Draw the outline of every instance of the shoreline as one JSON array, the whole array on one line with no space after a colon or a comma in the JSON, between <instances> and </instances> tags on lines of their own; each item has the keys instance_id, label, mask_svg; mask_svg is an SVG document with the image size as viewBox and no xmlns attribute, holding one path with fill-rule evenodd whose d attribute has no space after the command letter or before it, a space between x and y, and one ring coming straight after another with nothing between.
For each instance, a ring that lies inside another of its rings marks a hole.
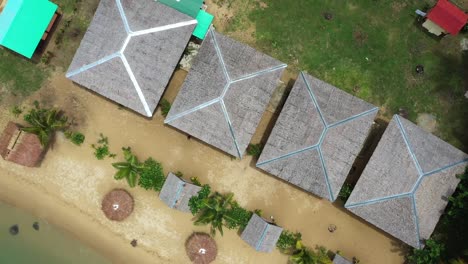
<instances>
[{"instance_id":1,"label":"shoreline","mask_svg":"<svg viewBox=\"0 0 468 264\"><path fill-rule=\"evenodd\" d=\"M58 228L68 236L86 245L112 263L156 263L169 263L169 261L161 258L150 257L151 253L138 246L134 248L130 245L130 241L125 240L94 220L74 206L54 197L49 193L45 193L24 180L19 181L12 178L17 176L10 172L4 171L0 179L0 186L8 186L0 190L0 201L12 206L22 209L38 218L47 222Z\"/></svg>"}]
</instances>

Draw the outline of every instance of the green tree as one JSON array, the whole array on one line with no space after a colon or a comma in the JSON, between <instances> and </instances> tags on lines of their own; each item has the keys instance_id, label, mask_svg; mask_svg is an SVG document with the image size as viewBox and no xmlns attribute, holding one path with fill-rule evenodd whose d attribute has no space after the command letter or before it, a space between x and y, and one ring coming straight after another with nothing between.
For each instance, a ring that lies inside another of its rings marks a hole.
<instances>
[{"instance_id":1,"label":"green tree","mask_svg":"<svg viewBox=\"0 0 468 264\"><path fill-rule=\"evenodd\" d=\"M445 246L441 242L432 239L428 239L425 243L425 247L422 249L414 249L411 255L407 256L407 259L410 264L436 264L440 263L443 254L445 250Z\"/></svg>"},{"instance_id":2,"label":"green tree","mask_svg":"<svg viewBox=\"0 0 468 264\"><path fill-rule=\"evenodd\" d=\"M35 103L35 108L31 109L23 118L30 126L22 128L22 131L33 134L37 135L39 139L42 146L44 147L48 145L52 136L54 135L55 131L61 131L65 130L68 126L68 118L62 114L60 110L54 109L46 109L40 108L38 103Z\"/></svg>"},{"instance_id":3,"label":"green tree","mask_svg":"<svg viewBox=\"0 0 468 264\"><path fill-rule=\"evenodd\" d=\"M165 181L165 177L161 163L158 162L151 158L148 158L144 163L141 169L138 185L142 187L147 190L152 189L156 191L160 191L163 186Z\"/></svg>"},{"instance_id":4,"label":"green tree","mask_svg":"<svg viewBox=\"0 0 468 264\"><path fill-rule=\"evenodd\" d=\"M202 200L202 208L196 218L194 225L205 225L210 224L210 234L215 235L217 229L223 236L223 226L227 211L229 210L232 202L233 197L232 193L225 195L216 192L207 198Z\"/></svg>"},{"instance_id":5,"label":"green tree","mask_svg":"<svg viewBox=\"0 0 468 264\"><path fill-rule=\"evenodd\" d=\"M114 176L115 180L120 180L124 178L126 179L130 187L135 187L140 170L144 167L138 160L136 156L131 152L131 147L122 148L124 155L125 162L112 163L112 166L118 170Z\"/></svg>"}]
</instances>

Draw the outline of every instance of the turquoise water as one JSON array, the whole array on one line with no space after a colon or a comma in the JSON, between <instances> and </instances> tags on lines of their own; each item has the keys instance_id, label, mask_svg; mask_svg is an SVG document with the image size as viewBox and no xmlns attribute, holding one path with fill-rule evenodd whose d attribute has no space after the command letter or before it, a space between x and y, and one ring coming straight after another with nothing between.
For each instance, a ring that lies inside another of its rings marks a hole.
<instances>
[{"instance_id":1,"label":"turquoise water","mask_svg":"<svg viewBox=\"0 0 468 264\"><path fill-rule=\"evenodd\" d=\"M40 219L37 218L18 208L13 207L0 202L0 264L83 264L106 264L110 262L96 252L57 228ZM14 236L10 234L9 230L11 226L16 224L19 228L19 233ZM37 232L33 227L34 222L39 222L39 229Z\"/></svg>"}]
</instances>

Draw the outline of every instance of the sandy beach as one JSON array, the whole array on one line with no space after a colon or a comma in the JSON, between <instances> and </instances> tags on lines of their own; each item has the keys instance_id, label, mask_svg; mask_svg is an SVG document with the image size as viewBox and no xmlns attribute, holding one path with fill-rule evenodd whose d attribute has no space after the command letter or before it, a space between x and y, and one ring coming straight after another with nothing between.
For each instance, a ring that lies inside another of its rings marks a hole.
<instances>
[{"instance_id":1,"label":"sandy beach","mask_svg":"<svg viewBox=\"0 0 468 264\"><path fill-rule=\"evenodd\" d=\"M332 251L339 251L348 258L355 256L363 263L402 263L403 259L398 242L348 213L341 207L303 192L255 168L252 158L247 156L241 160L237 160L194 139L189 140L185 134L163 124L163 118L159 112L150 120L125 109L119 109L118 105L75 85L65 78L63 73L58 72L52 76L41 90L23 102L22 106L31 106L32 101L38 100L45 105L60 107L79 124L75 128L86 135L85 145L78 147L67 141L61 133L57 134L56 141L48 152L40 168L26 168L1 160L0 200L25 209L45 220L67 231L72 235L95 249L114 263L189 263L184 247L185 239L194 231L209 231L207 226L193 226L192 216L169 208L158 199L157 193L139 188L129 188L125 182L113 180L114 170L110 164L121 159L121 147L130 146L141 160L151 156L162 163L166 172L181 171L186 178L197 176L202 183L207 183L220 192L233 192L237 201L249 210L262 209L266 217L273 215L280 226L293 231L300 231L307 246L321 245ZM216 263L287 263L287 257L276 250L272 254L258 253L242 241L236 232L227 229L224 236L217 234L215 238L219 251ZM116 187L125 188L135 197L135 210L129 218L122 222L110 222L100 210L101 199L107 192ZM116 159L97 160L90 145L97 141L100 132L108 136L111 151L118 154ZM0 127L4 127L9 120L22 122L10 113L9 109L18 102L16 98L4 98L1 108ZM174 78L165 96L171 101L186 74L180 70ZM262 121L254 140L258 139L268 122ZM337 225L337 230L333 233L328 232L327 227L331 224ZM129 244L132 239L138 239L138 247L134 248ZM267 111L263 119L269 119L273 113Z\"/></svg>"}]
</instances>

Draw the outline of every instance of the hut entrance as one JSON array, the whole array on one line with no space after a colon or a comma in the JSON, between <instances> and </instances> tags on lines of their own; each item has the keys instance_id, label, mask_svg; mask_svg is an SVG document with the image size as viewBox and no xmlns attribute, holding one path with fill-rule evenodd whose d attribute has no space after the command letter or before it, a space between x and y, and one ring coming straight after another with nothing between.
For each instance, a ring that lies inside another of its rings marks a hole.
<instances>
[{"instance_id":1,"label":"hut entrance","mask_svg":"<svg viewBox=\"0 0 468 264\"><path fill-rule=\"evenodd\" d=\"M23 134L22 130L18 129L19 130L15 130L15 132L13 134L7 147L7 155L10 154L11 151L13 151L16 145L20 139L22 132Z\"/></svg>"}]
</instances>

